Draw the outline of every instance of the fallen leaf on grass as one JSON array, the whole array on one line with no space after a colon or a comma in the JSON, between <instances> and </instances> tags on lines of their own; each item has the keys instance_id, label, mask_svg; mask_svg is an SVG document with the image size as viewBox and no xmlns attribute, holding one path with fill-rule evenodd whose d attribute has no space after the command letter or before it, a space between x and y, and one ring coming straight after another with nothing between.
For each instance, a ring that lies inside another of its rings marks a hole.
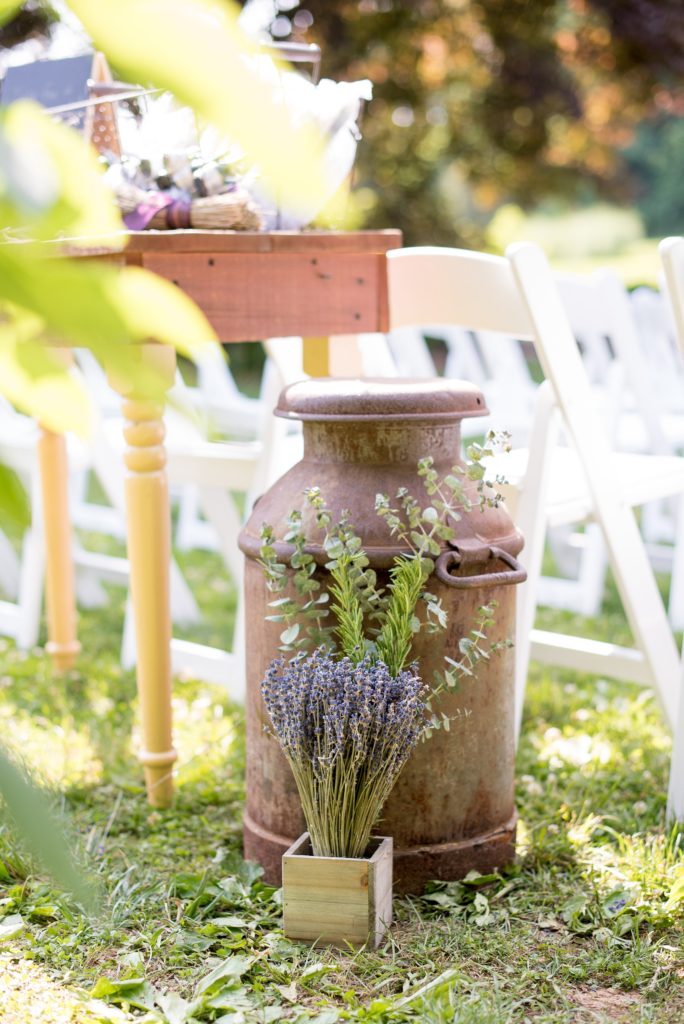
<instances>
[{"instance_id":1,"label":"fallen leaf on grass","mask_svg":"<svg viewBox=\"0 0 684 1024\"><path fill-rule=\"evenodd\" d=\"M224 916L220 917L212 918L206 923L220 928L239 929L246 929L250 926L247 921L241 918L234 916Z\"/></svg>"},{"instance_id":2,"label":"fallen leaf on grass","mask_svg":"<svg viewBox=\"0 0 684 1024\"><path fill-rule=\"evenodd\" d=\"M17 936L25 928L25 923L20 914L14 914L6 917L0 920L0 942L9 940Z\"/></svg>"},{"instance_id":3,"label":"fallen leaf on grass","mask_svg":"<svg viewBox=\"0 0 684 1024\"><path fill-rule=\"evenodd\" d=\"M145 978L141 977L114 980L101 976L96 982L89 994L91 998L100 999L117 1004L124 1003L139 1009L150 1010L154 1009L157 993Z\"/></svg>"},{"instance_id":4,"label":"fallen leaf on grass","mask_svg":"<svg viewBox=\"0 0 684 1024\"><path fill-rule=\"evenodd\" d=\"M175 992L167 992L169 993L157 995L156 1003L163 1012L169 1024L185 1024L188 1019L191 1004Z\"/></svg>"},{"instance_id":5,"label":"fallen leaf on grass","mask_svg":"<svg viewBox=\"0 0 684 1024\"><path fill-rule=\"evenodd\" d=\"M553 931L562 931L565 927L562 922L555 918L540 918L537 922L537 926L540 930Z\"/></svg>"},{"instance_id":6,"label":"fallen leaf on grass","mask_svg":"<svg viewBox=\"0 0 684 1024\"><path fill-rule=\"evenodd\" d=\"M289 985L275 985L276 988L284 999L289 1002L295 1003L297 999L297 989L296 982L292 981Z\"/></svg>"},{"instance_id":7,"label":"fallen leaf on grass","mask_svg":"<svg viewBox=\"0 0 684 1024\"><path fill-rule=\"evenodd\" d=\"M604 988L598 989L577 990L570 995L571 1001L588 1011L601 1014L611 1020L618 1022L626 1022L632 1018L630 1012L637 1005L643 1002L643 998L637 993L629 993L620 991L616 989Z\"/></svg>"}]
</instances>

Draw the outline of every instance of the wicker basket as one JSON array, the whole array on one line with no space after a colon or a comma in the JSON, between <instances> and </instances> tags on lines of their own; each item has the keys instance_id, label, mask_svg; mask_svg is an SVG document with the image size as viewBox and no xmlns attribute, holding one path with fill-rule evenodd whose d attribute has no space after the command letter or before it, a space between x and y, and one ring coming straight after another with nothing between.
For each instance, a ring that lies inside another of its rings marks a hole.
<instances>
[{"instance_id":1,"label":"wicker basket","mask_svg":"<svg viewBox=\"0 0 684 1024\"><path fill-rule=\"evenodd\" d=\"M197 229L214 230L218 229L231 230L259 230L262 226L260 214L251 197L244 189L237 188L233 191L213 196L193 199L187 204L176 202L157 210L146 222L146 228L161 230L193 227ZM150 201L150 194L133 186L121 188L117 193L117 202L124 215L131 214L143 204Z\"/></svg>"}]
</instances>

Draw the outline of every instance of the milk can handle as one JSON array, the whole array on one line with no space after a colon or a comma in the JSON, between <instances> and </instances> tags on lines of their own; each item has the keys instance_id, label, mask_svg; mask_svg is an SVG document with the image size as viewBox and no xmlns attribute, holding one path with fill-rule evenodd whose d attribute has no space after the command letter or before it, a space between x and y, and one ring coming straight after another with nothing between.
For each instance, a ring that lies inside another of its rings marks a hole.
<instances>
[{"instance_id":1,"label":"milk can handle","mask_svg":"<svg viewBox=\"0 0 684 1024\"><path fill-rule=\"evenodd\" d=\"M441 553L436 562L435 572L439 580L449 586L460 589L467 589L481 587L498 586L521 583L525 581L527 577L526 571L515 558L503 549L496 547L489 547L489 557L502 561L509 566L509 570L497 572L466 576L455 576L451 574L450 569L459 567L462 562L462 556L458 549L447 550Z\"/></svg>"}]
</instances>

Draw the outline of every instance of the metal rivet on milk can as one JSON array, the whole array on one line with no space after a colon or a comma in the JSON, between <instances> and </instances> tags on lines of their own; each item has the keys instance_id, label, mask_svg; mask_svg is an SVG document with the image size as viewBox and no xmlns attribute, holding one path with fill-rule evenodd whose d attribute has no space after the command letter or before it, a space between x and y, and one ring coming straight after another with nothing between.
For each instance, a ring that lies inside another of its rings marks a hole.
<instances>
[{"instance_id":1,"label":"metal rivet on milk can","mask_svg":"<svg viewBox=\"0 0 684 1024\"><path fill-rule=\"evenodd\" d=\"M305 828L294 780L276 741L265 732L267 717L259 689L269 663L277 653L281 625L264 621L271 598L258 563L261 524L272 524L277 540L285 536L287 515L294 509L302 509L304 531L313 538L309 549L322 567L327 558L317 542L313 511L305 507L303 491L317 485L335 517L347 510L379 579L402 549L374 510L375 495L383 492L393 497L400 486L419 496L418 459L430 455L441 477L461 460L460 420L488 414L482 392L468 383L444 380L351 380L326 378L294 384L281 393L276 415L304 421L304 457L259 499L239 538L245 556L247 703L247 799L244 823L245 856L264 865L266 880L279 885L281 855ZM467 714L447 732L439 731L417 748L384 808L381 831L394 837L396 890L419 893L429 879L457 879L473 869L484 873L513 859L516 822L514 796L514 651L508 648L480 667L476 679L462 681L457 692L442 698L441 711ZM441 598L450 620L446 634L418 635L415 649L423 679L430 681L447 653L458 659L458 642L473 627L479 606L496 600L496 621L487 637L492 642L514 637L515 586L526 577L516 558L524 543L504 508L476 508L454 524L457 536L440 555L428 587Z\"/></svg>"}]
</instances>

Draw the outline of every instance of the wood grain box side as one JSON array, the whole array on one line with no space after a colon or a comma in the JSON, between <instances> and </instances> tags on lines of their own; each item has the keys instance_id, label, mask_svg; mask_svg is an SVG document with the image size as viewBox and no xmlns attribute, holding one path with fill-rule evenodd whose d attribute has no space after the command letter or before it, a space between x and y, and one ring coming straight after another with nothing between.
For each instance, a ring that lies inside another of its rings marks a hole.
<instances>
[{"instance_id":1,"label":"wood grain box side","mask_svg":"<svg viewBox=\"0 0 684 1024\"><path fill-rule=\"evenodd\" d=\"M284 932L290 938L304 940L320 945L330 944L359 946L368 943L374 948L379 944L392 921L392 838L378 837L376 849L368 859L313 857L308 833L304 833L283 856L283 904Z\"/></svg>"}]
</instances>

